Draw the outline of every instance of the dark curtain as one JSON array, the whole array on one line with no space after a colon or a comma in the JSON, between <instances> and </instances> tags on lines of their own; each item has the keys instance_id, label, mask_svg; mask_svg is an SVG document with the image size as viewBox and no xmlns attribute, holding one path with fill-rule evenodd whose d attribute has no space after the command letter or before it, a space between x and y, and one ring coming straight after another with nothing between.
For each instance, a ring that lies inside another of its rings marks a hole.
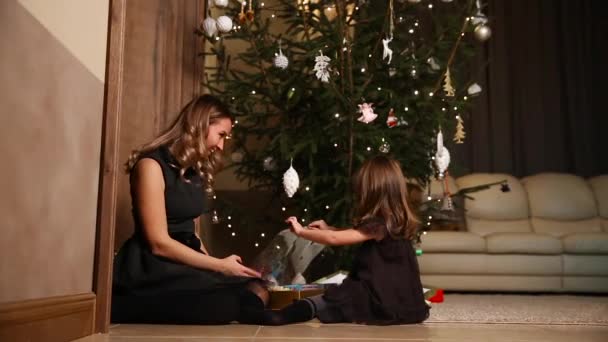
<instances>
[{"instance_id":1,"label":"dark curtain","mask_svg":"<svg viewBox=\"0 0 608 342\"><path fill-rule=\"evenodd\" d=\"M521 177L541 172L565 172L587 177L608 173L608 155L605 151L608 124L607 95L604 85L608 80L607 66L608 58L608 20L604 19L603 0L490 0L486 10L494 36L486 43L484 58L490 62L477 79L483 88L483 93L474 99L476 107L465 123L467 138L465 144L452 146L457 164L461 166L459 173L482 172L502 172Z\"/></svg>"}]
</instances>

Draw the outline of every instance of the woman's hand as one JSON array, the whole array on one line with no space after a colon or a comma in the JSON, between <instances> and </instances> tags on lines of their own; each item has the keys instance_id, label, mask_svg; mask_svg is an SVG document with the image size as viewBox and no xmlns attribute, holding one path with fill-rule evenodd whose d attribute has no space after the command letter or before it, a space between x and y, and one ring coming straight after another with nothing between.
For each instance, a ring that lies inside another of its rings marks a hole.
<instances>
[{"instance_id":1,"label":"woman's hand","mask_svg":"<svg viewBox=\"0 0 608 342\"><path fill-rule=\"evenodd\" d=\"M325 230L335 230L335 228L331 226L330 226L323 220L317 220L312 222L307 226L312 229Z\"/></svg>"},{"instance_id":2,"label":"woman's hand","mask_svg":"<svg viewBox=\"0 0 608 342\"><path fill-rule=\"evenodd\" d=\"M285 221L290 224L290 228L293 233L297 236L301 235L300 234L304 229L300 223L299 223L297 218L295 216L291 216Z\"/></svg>"},{"instance_id":3,"label":"woman's hand","mask_svg":"<svg viewBox=\"0 0 608 342\"><path fill-rule=\"evenodd\" d=\"M231 255L221 260L220 272L226 275L231 276L254 277L261 278L261 274L258 272L243 265L242 266L242 261L240 256L236 255Z\"/></svg>"}]
</instances>

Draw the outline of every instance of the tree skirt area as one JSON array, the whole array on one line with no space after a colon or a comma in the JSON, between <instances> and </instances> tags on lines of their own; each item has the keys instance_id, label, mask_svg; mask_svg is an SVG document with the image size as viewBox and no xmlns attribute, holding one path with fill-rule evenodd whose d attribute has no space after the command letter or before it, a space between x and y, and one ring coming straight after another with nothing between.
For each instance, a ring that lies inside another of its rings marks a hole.
<instances>
[{"instance_id":1,"label":"tree skirt area","mask_svg":"<svg viewBox=\"0 0 608 342\"><path fill-rule=\"evenodd\" d=\"M564 295L509 295L487 294L456 294L446 293L444 303L433 303L427 323L450 322L483 323L545 324L603 325L608 325L608 296Z\"/></svg>"}]
</instances>

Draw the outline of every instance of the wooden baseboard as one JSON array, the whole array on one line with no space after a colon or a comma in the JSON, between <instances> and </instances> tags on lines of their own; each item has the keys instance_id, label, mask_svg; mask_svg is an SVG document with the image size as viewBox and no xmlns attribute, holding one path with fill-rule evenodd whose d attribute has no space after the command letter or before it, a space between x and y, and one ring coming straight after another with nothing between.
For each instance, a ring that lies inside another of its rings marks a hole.
<instances>
[{"instance_id":1,"label":"wooden baseboard","mask_svg":"<svg viewBox=\"0 0 608 342\"><path fill-rule=\"evenodd\" d=\"M39 299L8 303L0 303L0 341L18 342L23 341L43 341L47 342L62 341L70 341L92 334L95 315L95 294L91 293Z\"/></svg>"}]
</instances>

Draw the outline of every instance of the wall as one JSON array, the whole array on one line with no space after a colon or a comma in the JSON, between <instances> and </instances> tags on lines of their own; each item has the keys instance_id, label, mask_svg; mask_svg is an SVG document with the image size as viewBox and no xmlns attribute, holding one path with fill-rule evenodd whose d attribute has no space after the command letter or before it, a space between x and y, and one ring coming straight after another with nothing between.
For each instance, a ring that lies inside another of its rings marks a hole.
<instances>
[{"instance_id":1,"label":"wall","mask_svg":"<svg viewBox=\"0 0 608 342\"><path fill-rule=\"evenodd\" d=\"M0 141L3 161L0 171L0 220L2 231L0 243L0 303L92 292L92 290L103 102L109 0L5 0L0 2Z\"/></svg>"}]
</instances>

